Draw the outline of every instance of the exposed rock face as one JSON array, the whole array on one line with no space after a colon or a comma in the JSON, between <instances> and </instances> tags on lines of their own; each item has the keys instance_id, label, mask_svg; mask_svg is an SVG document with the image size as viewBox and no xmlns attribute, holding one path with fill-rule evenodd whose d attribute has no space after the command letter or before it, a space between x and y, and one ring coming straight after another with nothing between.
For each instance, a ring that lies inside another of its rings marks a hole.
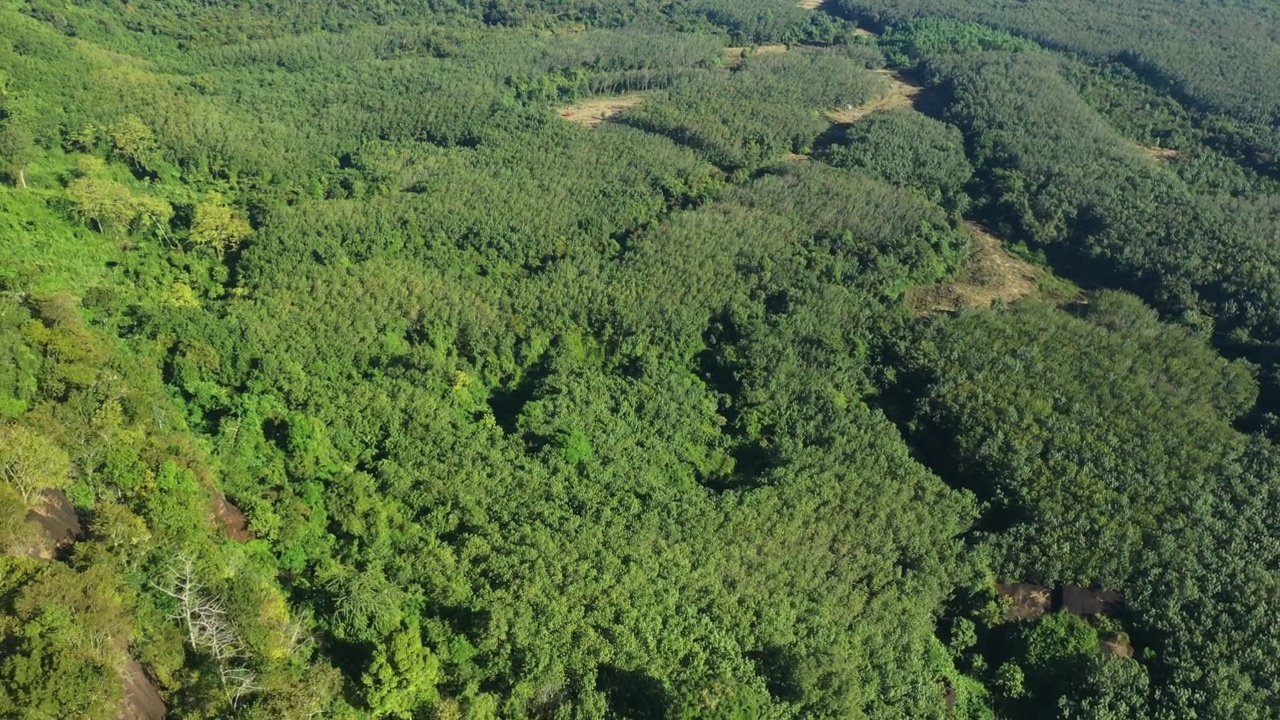
<instances>
[{"instance_id":1,"label":"exposed rock face","mask_svg":"<svg viewBox=\"0 0 1280 720\"><path fill-rule=\"evenodd\" d=\"M248 528L247 518L241 510L230 502L222 493L211 489L213 512L218 522L224 529L228 537L237 542L246 542L253 539L254 535Z\"/></svg>"},{"instance_id":2,"label":"exposed rock face","mask_svg":"<svg viewBox=\"0 0 1280 720\"><path fill-rule=\"evenodd\" d=\"M1014 622L1033 619L1042 615L1050 609L1052 592L1050 588L1030 583L1002 583L997 585L997 594L1010 599L1010 604L1005 616L1005 620Z\"/></svg>"},{"instance_id":3,"label":"exposed rock face","mask_svg":"<svg viewBox=\"0 0 1280 720\"><path fill-rule=\"evenodd\" d=\"M9 552L15 555L23 555L44 560L51 560L81 537L83 530L73 505L63 490L46 490L41 492L40 503L28 511L25 535Z\"/></svg>"},{"instance_id":4,"label":"exposed rock face","mask_svg":"<svg viewBox=\"0 0 1280 720\"><path fill-rule=\"evenodd\" d=\"M162 720L166 715L167 711L157 689L143 667L130 656L121 672L121 678L125 691L125 695L119 718L123 720Z\"/></svg>"}]
</instances>

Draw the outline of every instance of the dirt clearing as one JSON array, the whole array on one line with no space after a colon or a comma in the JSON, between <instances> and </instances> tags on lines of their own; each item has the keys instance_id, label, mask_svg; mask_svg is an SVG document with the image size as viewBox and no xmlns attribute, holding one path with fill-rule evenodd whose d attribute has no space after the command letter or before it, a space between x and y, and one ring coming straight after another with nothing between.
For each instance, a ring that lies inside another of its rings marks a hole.
<instances>
[{"instance_id":1,"label":"dirt clearing","mask_svg":"<svg viewBox=\"0 0 1280 720\"><path fill-rule=\"evenodd\" d=\"M824 0L799 0L798 6L804 9L813 10L818 10L823 4Z\"/></svg>"},{"instance_id":2,"label":"dirt clearing","mask_svg":"<svg viewBox=\"0 0 1280 720\"><path fill-rule=\"evenodd\" d=\"M773 44L771 45L762 45L754 47L753 54L759 54L763 55L772 54L782 54L788 52L790 46L783 44Z\"/></svg>"},{"instance_id":3,"label":"dirt clearing","mask_svg":"<svg viewBox=\"0 0 1280 720\"><path fill-rule=\"evenodd\" d=\"M728 47L724 49L725 57L723 67L727 69L735 69L741 65L745 56L759 54L781 54L789 51L789 46L782 44L774 44L749 47Z\"/></svg>"},{"instance_id":4,"label":"dirt clearing","mask_svg":"<svg viewBox=\"0 0 1280 720\"><path fill-rule=\"evenodd\" d=\"M935 285L913 288L907 292L907 304L918 312L948 312L971 307L988 307L996 301L1011 302L1036 294L1044 276L1043 271L1030 263L1015 258L1006 253L1000 240L980 225L968 221L966 225L971 238L969 257L966 266L954 280Z\"/></svg>"},{"instance_id":5,"label":"dirt clearing","mask_svg":"<svg viewBox=\"0 0 1280 720\"><path fill-rule=\"evenodd\" d=\"M825 113L826 118L836 124L850 124L874 112L884 110L914 106L917 97L925 88L905 79L896 72L888 70L877 70L873 72L885 81L885 89L879 98L859 106L829 111Z\"/></svg>"},{"instance_id":6,"label":"dirt clearing","mask_svg":"<svg viewBox=\"0 0 1280 720\"><path fill-rule=\"evenodd\" d=\"M1149 157L1158 161L1169 161L1177 158L1180 152L1176 149L1147 146L1141 146L1142 151Z\"/></svg>"},{"instance_id":7,"label":"dirt clearing","mask_svg":"<svg viewBox=\"0 0 1280 720\"><path fill-rule=\"evenodd\" d=\"M583 126L594 127L617 116L627 109L637 106L643 101L644 97L643 93L629 93L624 95L602 96L586 99L574 104L559 108L557 112L563 119Z\"/></svg>"}]
</instances>

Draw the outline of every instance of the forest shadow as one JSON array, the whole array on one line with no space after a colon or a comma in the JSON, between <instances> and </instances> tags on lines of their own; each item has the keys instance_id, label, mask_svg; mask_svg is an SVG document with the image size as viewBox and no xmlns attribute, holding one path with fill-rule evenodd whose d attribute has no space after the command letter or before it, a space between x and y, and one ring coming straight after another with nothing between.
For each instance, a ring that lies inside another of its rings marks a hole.
<instances>
[{"instance_id":1,"label":"forest shadow","mask_svg":"<svg viewBox=\"0 0 1280 720\"><path fill-rule=\"evenodd\" d=\"M951 489L970 491L984 504L994 500L996 488L989 473L966 465L962 460L963 455L955 445L952 432L945 428L922 420L916 408L934 379L919 373L904 372L896 377L895 381L879 388L879 392L867 397L866 404L881 411L894 427L914 460L940 479ZM985 510L966 533L971 538L986 533L1000 532L1018 524L1033 521L1028 511L995 504ZM889 350L890 356L884 362L902 367L905 361Z\"/></svg>"},{"instance_id":2,"label":"forest shadow","mask_svg":"<svg viewBox=\"0 0 1280 720\"><path fill-rule=\"evenodd\" d=\"M532 399L538 387L550 375L550 369L545 362L538 362L526 370L514 384L490 392L488 403L497 424L508 436L517 432L518 419L527 403Z\"/></svg>"},{"instance_id":3,"label":"forest shadow","mask_svg":"<svg viewBox=\"0 0 1280 720\"><path fill-rule=\"evenodd\" d=\"M667 691L660 681L638 670L628 670L611 665L601 665L598 671L596 689L604 693L610 710L615 716L629 720L662 720L668 716L668 710L671 703Z\"/></svg>"},{"instance_id":4,"label":"forest shadow","mask_svg":"<svg viewBox=\"0 0 1280 720\"><path fill-rule=\"evenodd\" d=\"M703 336L705 349L695 356L697 374L711 391L719 396L718 414L725 419L721 432L729 441L728 455L734 460L732 470L724 473L700 475L698 479L700 484L716 492L751 489L765 485L764 478L778 464L778 458L765 439L744 430L741 416L744 399L744 385L739 375L746 367L740 359L744 337L728 312L722 312L714 317ZM777 294L766 301L771 307L778 309L785 308L789 301L784 294Z\"/></svg>"},{"instance_id":5,"label":"forest shadow","mask_svg":"<svg viewBox=\"0 0 1280 720\"><path fill-rule=\"evenodd\" d=\"M796 660L791 653L779 646L768 646L760 650L748 652L746 656L753 664L758 674L765 680L766 688L772 697L783 702L798 702L803 697L797 674Z\"/></svg>"}]
</instances>

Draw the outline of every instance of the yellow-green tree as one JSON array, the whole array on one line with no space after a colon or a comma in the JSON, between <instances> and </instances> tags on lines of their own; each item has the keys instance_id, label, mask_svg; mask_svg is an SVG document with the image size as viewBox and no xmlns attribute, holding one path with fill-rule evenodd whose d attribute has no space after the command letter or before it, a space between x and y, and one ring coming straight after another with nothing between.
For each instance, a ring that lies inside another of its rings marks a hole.
<instances>
[{"instance_id":1,"label":"yellow-green tree","mask_svg":"<svg viewBox=\"0 0 1280 720\"><path fill-rule=\"evenodd\" d=\"M167 243L169 239L167 232L170 222L174 215L173 207L164 199L147 196L134 197L132 203L134 212L133 225L135 232L154 235Z\"/></svg>"},{"instance_id":2,"label":"yellow-green tree","mask_svg":"<svg viewBox=\"0 0 1280 720\"><path fill-rule=\"evenodd\" d=\"M134 201L127 187L117 182L96 177L86 176L73 180L67 187L73 214L85 221L93 221L100 233L108 226L117 232L122 227L128 227L135 215Z\"/></svg>"},{"instance_id":3,"label":"yellow-green tree","mask_svg":"<svg viewBox=\"0 0 1280 720\"><path fill-rule=\"evenodd\" d=\"M9 424L0 426L0 477L11 485L21 496L24 503L30 506L40 491L48 489L61 489L67 485L70 468L70 460L66 452L40 433L22 425Z\"/></svg>"},{"instance_id":4,"label":"yellow-green tree","mask_svg":"<svg viewBox=\"0 0 1280 720\"><path fill-rule=\"evenodd\" d=\"M410 622L375 648L371 665L362 678L366 688L366 701L377 718L410 718L420 715L422 711L440 700L436 686L440 679L439 659L422 644L420 631L416 622Z\"/></svg>"},{"instance_id":5,"label":"yellow-green tree","mask_svg":"<svg viewBox=\"0 0 1280 720\"><path fill-rule=\"evenodd\" d=\"M141 119L134 115L130 115L108 127L108 134L114 152L120 157L127 161L137 170L145 170L157 147L152 131Z\"/></svg>"},{"instance_id":6,"label":"yellow-green tree","mask_svg":"<svg viewBox=\"0 0 1280 720\"><path fill-rule=\"evenodd\" d=\"M30 133L11 120L0 122L0 172L7 176L20 188L26 188L25 170L34 155L34 145Z\"/></svg>"},{"instance_id":7,"label":"yellow-green tree","mask_svg":"<svg viewBox=\"0 0 1280 720\"><path fill-rule=\"evenodd\" d=\"M210 194L197 206L190 231L190 240L193 245L211 247L220 259L227 251L236 247L251 235L252 229L247 220L229 205L217 194Z\"/></svg>"}]
</instances>

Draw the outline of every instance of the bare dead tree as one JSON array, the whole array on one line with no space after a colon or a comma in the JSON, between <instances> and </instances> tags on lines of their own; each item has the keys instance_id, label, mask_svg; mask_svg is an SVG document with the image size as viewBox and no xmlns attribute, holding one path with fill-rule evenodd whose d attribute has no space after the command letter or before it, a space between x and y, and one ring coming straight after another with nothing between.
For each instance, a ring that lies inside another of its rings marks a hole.
<instances>
[{"instance_id":1,"label":"bare dead tree","mask_svg":"<svg viewBox=\"0 0 1280 720\"><path fill-rule=\"evenodd\" d=\"M245 666L246 653L227 616L225 608L220 601L211 595L197 577L194 562L184 554L179 553L169 571L168 587L152 583L154 587L177 601L177 608L172 618L180 621L187 632L187 641L193 649L207 653L215 662L218 669L220 683L232 708L236 707L243 698L259 690L256 673Z\"/></svg>"}]
</instances>

